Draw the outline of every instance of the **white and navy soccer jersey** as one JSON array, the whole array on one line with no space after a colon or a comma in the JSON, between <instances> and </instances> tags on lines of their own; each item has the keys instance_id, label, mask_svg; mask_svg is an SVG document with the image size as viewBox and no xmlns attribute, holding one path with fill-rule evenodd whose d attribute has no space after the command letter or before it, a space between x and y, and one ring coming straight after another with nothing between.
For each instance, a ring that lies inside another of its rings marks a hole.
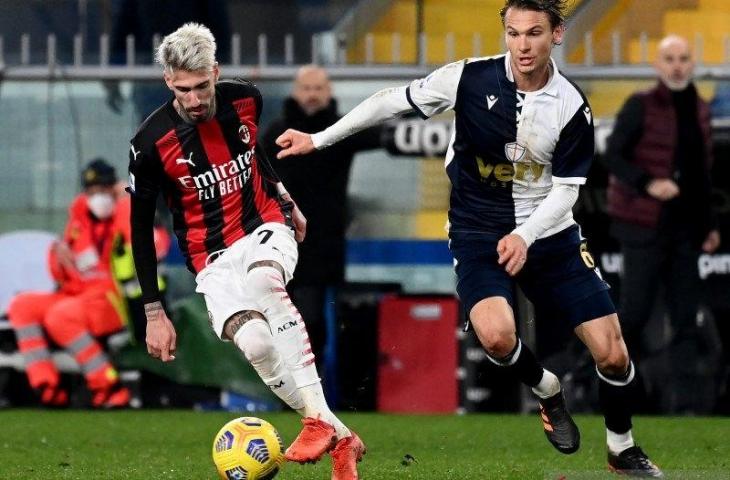
<instances>
[{"instance_id":1,"label":"white and navy soccer jersey","mask_svg":"<svg viewBox=\"0 0 730 480\"><path fill-rule=\"evenodd\" d=\"M540 91L524 92L517 90L508 54L494 57L464 60L444 66L423 79L413 81L406 90L408 101L418 114L426 118L450 109L455 110L454 129L446 157L446 170L452 184L449 229L453 232L480 232L505 235L524 222L551 190L553 183L584 185L594 152L594 138L592 112L580 89L564 77L553 62L548 83ZM563 230L575 223L569 211L543 234L541 239Z\"/></svg>"}]
</instances>

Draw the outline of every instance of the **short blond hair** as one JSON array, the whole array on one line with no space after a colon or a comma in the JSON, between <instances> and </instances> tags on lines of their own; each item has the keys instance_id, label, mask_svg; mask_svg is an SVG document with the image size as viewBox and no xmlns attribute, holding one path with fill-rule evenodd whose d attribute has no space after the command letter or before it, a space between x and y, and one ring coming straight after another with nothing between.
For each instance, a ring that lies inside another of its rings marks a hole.
<instances>
[{"instance_id":1,"label":"short blond hair","mask_svg":"<svg viewBox=\"0 0 730 480\"><path fill-rule=\"evenodd\" d=\"M211 70L216 64L215 54L216 50L216 41L210 30L202 24L196 23L187 23L165 37L156 52L156 60L166 72L171 73L176 70L192 71L205 70Z\"/></svg>"}]
</instances>

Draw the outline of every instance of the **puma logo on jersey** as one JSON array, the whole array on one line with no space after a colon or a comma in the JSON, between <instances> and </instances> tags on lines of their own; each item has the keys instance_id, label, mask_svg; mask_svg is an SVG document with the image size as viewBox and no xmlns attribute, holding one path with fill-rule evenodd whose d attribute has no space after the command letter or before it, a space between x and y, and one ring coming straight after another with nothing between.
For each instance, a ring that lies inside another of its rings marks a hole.
<instances>
[{"instance_id":1,"label":"puma logo on jersey","mask_svg":"<svg viewBox=\"0 0 730 480\"><path fill-rule=\"evenodd\" d=\"M130 145L131 152L133 156L133 160L136 161L138 154L139 156L140 151L136 151L134 146L132 145Z\"/></svg>"},{"instance_id":2,"label":"puma logo on jersey","mask_svg":"<svg viewBox=\"0 0 730 480\"><path fill-rule=\"evenodd\" d=\"M489 111L490 110L491 110L498 100L498 99L499 98L494 95L487 95L486 99L487 101Z\"/></svg>"},{"instance_id":3,"label":"puma logo on jersey","mask_svg":"<svg viewBox=\"0 0 730 480\"><path fill-rule=\"evenodd\" d=\"M583 113L589 125L591 123L591 119L592 115L591 110L589 106L587 106L583 109Z\"/></svg>"},{"instance_id":4,"label":"puma logo on jersey","mask_svg":"<svg viewBox=\"0 0 730 480\"><path fill-rule=\"evenodd\" d=\"M190 152L189 157L187 158L177 158L176 160L176 164L179 165L184 164L188 164L193 167L197 166L196 165L192 160L193 152Z\"/></svg>"}]
</instances>

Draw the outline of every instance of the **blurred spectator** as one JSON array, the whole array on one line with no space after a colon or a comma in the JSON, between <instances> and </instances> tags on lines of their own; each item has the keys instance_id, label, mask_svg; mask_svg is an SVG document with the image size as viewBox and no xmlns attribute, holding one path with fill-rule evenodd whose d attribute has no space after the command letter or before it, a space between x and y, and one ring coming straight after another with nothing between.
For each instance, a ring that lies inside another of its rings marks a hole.
<instances>
[{"instance_id":1,"label":"blurred spectator","mask_svg":"<svg viewBox=\"0 0 730 480\"><path fill-rule=\"evenodd\" d=\"M153 64L153 37L157 34L161 38L188 22L197 22L205 24L220 41L218 47L219 57L224 63L229 61L231 31L226 0L158 0L153 2L144 0L117 0L111 37L111 63L119 65L126 63L127 35L133 35L135 40L135 64L149 65ZM135 81L132 85L131 97L138 120L142 121L171 97L170 91L160 82ZM114 112L120 113L124 101L117 81L109 81L104 83L107 93L107 103Z\"/></svg>"},{"instance_id":2,"label":"blurred spectator","mask_svg":"<svg viewBox=\"0 0 730 480\"><path fill-rule=\"evenodd\" d=\"M54 244L48 254L49 269L59 288L53 293L28 292L17 295L9 304L8 317L16 336L19 349L23 356L30 385L38 394L42 403L51 406L62 406L68 403L68 393L61 387L59 373L51 358L46 337L71 354L78 362L92 396L91 401L94 407L125 407L130 399L130 392L119 383L117 374L98 339L122 330L126 319L122 293L117 288L112 272L112 258L119 266L124 262L118 250L131 242L129 197L120 196L115 169L102 159L96 159L87 165L82 172L83 192L74 199L69 209L69 218L62 239ZM160 231L158 237L164 247L165 231Z\"/></svg>"},{"instance_id":3,"label":"blurred spectator","mask_svg":"<svg viewBox=\"0 0 730 480\"><path fill-rule=\"evenodd\" d=\"M672 355L672 377L678 384L693 373L689 370L698 354L697 343L698 331L696 321L701 285L697 267L700 252L713 253L720 245L720 236L710 202L711 184L709 175L712 158L709 106L699 96L692 79L694 65L688 42L679 36L668 36L660 42L655 66L659 81L653 89L631 95L619 112L604 160L611 174L608 191L608 210L613 219L612 234L620 241L624 258L624 264L621 294L622 329L629 349L637 357L642 357L642 332L650 316L661 284L665 285L667 306L673 326Z\"/></svg>"},{"instance_id":4,"label":"blurred spectator","mask_svg":"<svg viewBox=\"0 0 730 480\"><path fill-rule=\"evenodd\" d=\"M308 221L307 237L299 245L299 260L292 280L287 287L293 300L306 320L315 355L319 362L324 361L323 351L326 340L326 328L324 314L327 287L340 287L344 280L345 258L345 237L348 220L347 189L353 156L357 152L381 147L381 128L377 127L353 136L329 149L305 155L276 160L279 149L274 140L287 129L292 128L309 133L320 131L336 122L340 117L326 69L318 66L308 65L300 68L295 77L291 96L285 100L281 116L272 122L263 135L263 146L281 180L296 201Z\"/></svg>"}]
</instances>

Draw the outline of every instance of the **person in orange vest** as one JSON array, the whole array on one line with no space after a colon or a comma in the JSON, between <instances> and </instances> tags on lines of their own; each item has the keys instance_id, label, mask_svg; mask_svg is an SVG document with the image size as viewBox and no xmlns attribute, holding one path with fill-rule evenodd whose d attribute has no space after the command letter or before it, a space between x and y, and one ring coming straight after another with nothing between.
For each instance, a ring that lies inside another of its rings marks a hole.
<instances>
[{"instance_id":1,"label":"person in orange vest","mask_svg":"<svg viewBox=\"0 0 730 480\"><path fill-rule=\"evenodd\" d=\"M8 309L8 317L16 335L19 349L24 358L30 386L38 393L41 403L50 406L63 406L68 404L68 394L60 385L59 373L50 356L47 338L73 356L79 364L91 394L92 407L124 407L130 402L130 391L119 383L117 372L97 339L117 332L125 328L126 314L124 299L117 286L112 271L112 257L115 243L121 241L127 245L130 241L129 212L129 200L125 197L117 198L117 176L114 168L101 158L89 163L82 172L83 192L74 199L69 208L69 217L62 239L52 245L47 255L51 274L58 284L58 291L51 293L29 292L21 293L13 298Z\"/></svg>"}]
</instances>

